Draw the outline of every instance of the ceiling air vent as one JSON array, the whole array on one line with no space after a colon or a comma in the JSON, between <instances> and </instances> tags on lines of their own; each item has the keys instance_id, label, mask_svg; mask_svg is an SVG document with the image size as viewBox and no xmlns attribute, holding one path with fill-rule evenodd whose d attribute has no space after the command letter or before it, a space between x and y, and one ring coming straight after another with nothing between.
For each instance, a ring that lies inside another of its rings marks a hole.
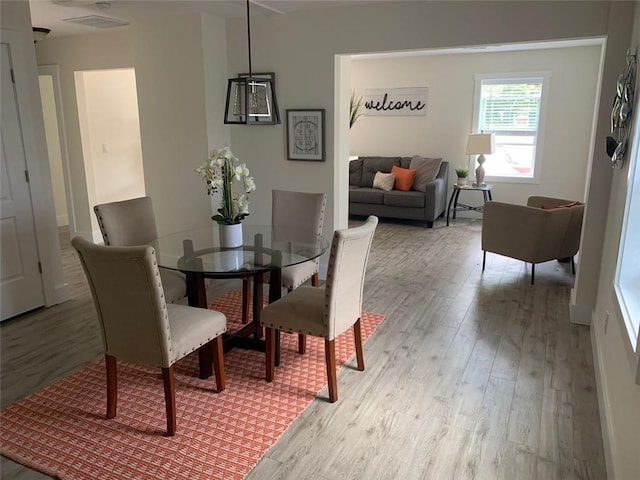
<instances>
[{"instance_id":1,"label":"ceiling air vent","mask_svg":"<svg viewBox=\"0 0 640 480\"><path fill-rule=\"evenodd\" d=\"M67 22L80 24L97 28L111 28L123 26L128 25L128 22L123 21L118 19L108 17L96 15L88 15L90 16L77 17L73 18L63 19L63 21Z\"/></svg>"}]
</instances>

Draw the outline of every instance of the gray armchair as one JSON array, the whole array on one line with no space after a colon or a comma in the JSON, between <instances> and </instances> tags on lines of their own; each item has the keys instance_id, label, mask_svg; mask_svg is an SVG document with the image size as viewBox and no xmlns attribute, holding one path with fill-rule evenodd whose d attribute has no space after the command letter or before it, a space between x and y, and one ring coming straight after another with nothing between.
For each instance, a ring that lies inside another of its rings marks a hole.
<instances>
[{"instance_id":1,"label":"gray armchair","mask_svg":"<svg viewBox=\"0 0 640 480\"><path fill-rule=\"evenodd\" d=\"M573 274L575 274L574 256L579 248L584 210L584 204L563 199L535 196L529 198L526 206L491 201L484 204L482 226L483 272L486 264L486 253L490 252L524 261L532 264L531 277L531 285L535 282L535 264L557 259L571 258Z\"/></svg>"}]
</instances>

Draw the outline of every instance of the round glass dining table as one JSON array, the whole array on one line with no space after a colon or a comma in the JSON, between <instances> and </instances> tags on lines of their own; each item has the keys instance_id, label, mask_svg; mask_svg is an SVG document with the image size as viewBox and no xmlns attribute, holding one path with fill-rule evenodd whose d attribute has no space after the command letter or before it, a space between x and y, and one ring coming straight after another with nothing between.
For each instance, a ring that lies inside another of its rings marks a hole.
<instances>
[{"instance_id":1,"label":"round glass dining table","mask_svg":"<svg viewBox=\"0 0 640 480\"><path fill-rule=\"evenodd\" d=\"M225 335L224 344L225 352L236 347L254 349L264 351L264 343L260 321L263 293L263 275L269 273L269 303L281 298L281 269L315 259L328 250L329 242L320 235L304 236L294 229L275 228L271 226L243 225L243 244L235 248L225 248L220 245L218 225L213 221L209 226L161 236L152 242L159 267L181 271L186 275L188 304L195 307L207 308L205 278L225 279L238 278L253 278L253 319L239 330ZM208 378L212 373L211 349L200 348L200 378ZM248 282L243 282L242 318L246 318L249 301Z\"/></svg>"}]
</instances>

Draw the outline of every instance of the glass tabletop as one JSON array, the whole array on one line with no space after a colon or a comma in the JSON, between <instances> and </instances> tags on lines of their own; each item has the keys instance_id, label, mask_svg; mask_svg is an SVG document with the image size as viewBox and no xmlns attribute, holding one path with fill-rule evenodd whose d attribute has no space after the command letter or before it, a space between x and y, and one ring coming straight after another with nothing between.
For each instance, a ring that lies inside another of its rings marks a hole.
<instances>
[{"instance_id":1,"label":"glass tabletop","mask_svg":"<svg viewBox=\"0 0 640 480\"><path fill-rule=\"evenodd\" d=\"M305 238L298 232L279 229L275 232L271 225L265 226L243 225L243 245L236 248L224 248L220 246L218 225L213 221L211 226L161 236L150 244L155 248L158 264L162 267L187 272L233 276L239 273L264 272L280 267L295 265L321 256L329 248L329 242L319 234Z\"/></svg>"}]
</instances>

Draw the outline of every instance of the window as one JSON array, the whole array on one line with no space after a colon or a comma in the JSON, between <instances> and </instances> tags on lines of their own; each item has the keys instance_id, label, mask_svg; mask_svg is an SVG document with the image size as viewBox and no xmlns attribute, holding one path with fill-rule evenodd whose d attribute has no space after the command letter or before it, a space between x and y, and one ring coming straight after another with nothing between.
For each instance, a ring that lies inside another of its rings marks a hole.
<instances>
[{"instance_id":1,"label":"window","mask_svg":"<svg viewBox=\"0 0 640 480\"><path fill-rule=\"evenodd\" d=\"M474 118L474 132L494 133L496 150L492 155L488 156L485 165L486 177L494 181L505 180L537 183L540 177L541 137L550 72L541 73L476 75Z\"/></svg>"},{"instance_id":2,"label":"window","mask_svg":"<svg viewBox=\"0 0 640 480\"><path fill-rule=\"evenodd\" d=\"M640 168L638 164L640 160L640 150L639 145L634 145L630 158L628 190L624 217L614 283L614 291L632 348L637 352L639 346L640 316ZM640 133L640 122L636 122L636 143Z\"/></svg>"}]
</instances>

